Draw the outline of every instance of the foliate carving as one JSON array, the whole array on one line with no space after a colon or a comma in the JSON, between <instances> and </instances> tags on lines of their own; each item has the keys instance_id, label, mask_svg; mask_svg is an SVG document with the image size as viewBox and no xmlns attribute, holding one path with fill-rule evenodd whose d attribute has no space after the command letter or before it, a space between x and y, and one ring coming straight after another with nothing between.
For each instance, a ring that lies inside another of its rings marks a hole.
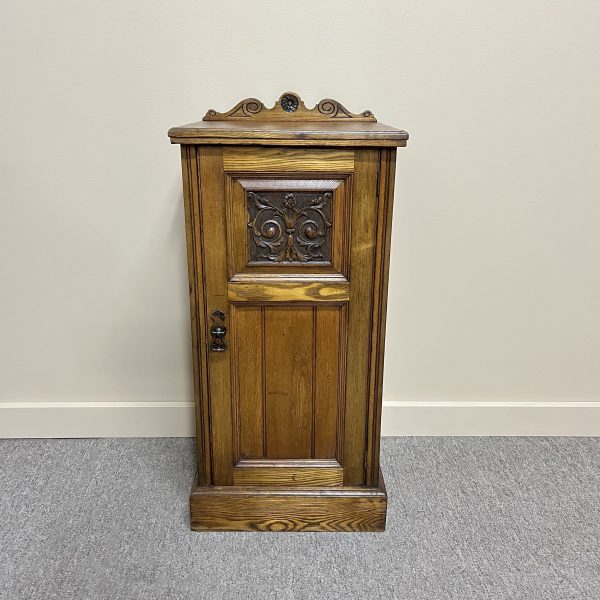
<instances>
[{"instance_id":1,"label":"foliate carving","mask_svg":"<svg viewBox=\"0 0 600 600\"><path fill-rule=\"evenodd\" d=\"M298 95L293 92L285 92L279 99L272 108L266 108L260 100L253 98L243 100L230 110L224 113L217 112L211 108L202 119L206 121L223 120L241 120L274 121L323 121L345 119L351 119L357 121L364 121L377 122L371 111L367 110L357 114L352 113L336 100L327 98L322 100L312 109L308 109Z\"/></svg>"},{"instance_id":2,"label":"foliate carving","mask_svg":"<svg viewBox=\"0 0 600 600\"><path fill-rule=\"evenodd\" d=\"M327 262L331 260L331 236L332 192L254 192L248 191L247 196L249 219L248 221L250 261L265 261L277 263L310 262Z\"/></svg>"}]
</instances>

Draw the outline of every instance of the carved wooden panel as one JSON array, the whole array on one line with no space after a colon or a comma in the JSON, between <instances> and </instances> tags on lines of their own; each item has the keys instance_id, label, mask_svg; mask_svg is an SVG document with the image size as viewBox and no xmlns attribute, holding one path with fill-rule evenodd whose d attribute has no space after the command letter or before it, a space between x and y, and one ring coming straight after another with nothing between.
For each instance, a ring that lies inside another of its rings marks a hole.
<instances>
[{"instance_id":1,"label":"carved wooden panel","mask_svg":"<svg viewBox=\"0 0 600 600\"><path fill-rule=\"evenodd\" d=\"M346 282L348 270L351 185L351 175L344 176L316 178L280 176L248 176L226 175L228 223L228 256L230 280L251 282L247 277L260 274L272 276L280 274L305 276L309 273L341 276L337 281Z\"/></svg>"},{"instance_id":2,"label":"carved wooden panel","mask_svg":"<svg viewBox=\"0 0 600 600\"><path fill-rule=\"evenodd\" d=\"M263 191L247 191L248 225L248 243L250 262L266 261L276 263L331 262L332 191L314 192Z\"/></svg>"},{"instance_id":3,"label":"carved wooden panel","mask_svg":"<svg viewBox=\"0 0 600 600\"><path fill-rule=\"evenodd\" d=\"M247 120L266 121L326 121L342 119L360 121L376 122L376 118L370 110L366 110L358 114L352 113L336 100L328 98L322 99L313 109L308 109L297 93L293 92L284 92L272 108L268 108L259 100L255 98L247 98L239 102L231 109L224 113L211 109L206 114L202 120L207 121Z\"/></svg>"},{"instance_id":4,"label":"carved wooden panel","mask_svg":"<svg viewBox=\"0 0 600 600\"><path fill-rule=\"evenodd\" d=\"M235 330L232 365L234 370L234 418L236 434L237 459L340 459L343 440L341 425L343 414L343 382L345 375L346 347L346 305L277 305L249 306L233 305L232 326Z\"/></svg>"}]
</instances>

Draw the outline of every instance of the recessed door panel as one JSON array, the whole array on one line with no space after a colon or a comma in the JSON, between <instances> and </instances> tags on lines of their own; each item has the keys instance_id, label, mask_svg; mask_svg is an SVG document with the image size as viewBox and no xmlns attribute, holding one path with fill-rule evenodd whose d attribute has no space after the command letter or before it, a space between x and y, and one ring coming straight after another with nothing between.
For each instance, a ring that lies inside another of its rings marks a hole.
<instances>
[{"instance_id":1,"label":"recessed door panel","mask_svg":"<svg viewBox=\"0 0 600 600\"><path fill-rule=\"evenodd\" d=\"M309 460L314 459L338 459L342 441L340 423L343 417L343 374L345 363L345 347L339 336L344 336L346 310L344 305L284 305L249 306L235 305L231 321L234 331L232 354L232 368L234 375L234 404L237 428L237 462L252 459L276 460L281 459Z\"/></svg>"}]
</instances>

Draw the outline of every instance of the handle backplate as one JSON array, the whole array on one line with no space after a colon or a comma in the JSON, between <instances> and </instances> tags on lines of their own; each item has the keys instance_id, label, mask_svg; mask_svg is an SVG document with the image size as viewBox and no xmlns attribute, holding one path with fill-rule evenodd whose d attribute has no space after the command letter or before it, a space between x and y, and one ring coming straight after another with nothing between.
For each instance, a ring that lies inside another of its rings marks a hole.
<instances>
[{"instance_id":1,"label":"handle backplate","mask_svg":"<svg viewBox=\"0 0 600 600\"><path fill-rule=\"evenodd\" d=\"M213 324L210 330L212 338L210 346L210 350L214 352L222 352L226 351L227 347L225 340L227 329L224 324L225 320L225 313L219 309L215 309L210 315Z\"/></svg>"}]
</instances>

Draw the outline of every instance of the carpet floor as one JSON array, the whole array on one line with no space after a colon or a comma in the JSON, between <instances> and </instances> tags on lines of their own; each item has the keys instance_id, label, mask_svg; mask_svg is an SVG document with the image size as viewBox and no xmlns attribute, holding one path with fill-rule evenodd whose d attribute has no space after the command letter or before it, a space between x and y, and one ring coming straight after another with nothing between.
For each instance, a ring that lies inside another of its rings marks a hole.
<instances>
[{"instance_id":1,"label":"carpet floor","mask_svg":"<svg viewBox=\"0 0 600 600\"><path fill-rule=\"evenodd\" d=\"M8 600L138 600L237 599L450 600L457 599L598 600L600 596L600 438L383 438L382 461L389 496L388 529L383 533L192 533L188 527L188 495L193 474L194 445L190 439L0 440L0 598Z\"/></svg>"}]
</instances>

